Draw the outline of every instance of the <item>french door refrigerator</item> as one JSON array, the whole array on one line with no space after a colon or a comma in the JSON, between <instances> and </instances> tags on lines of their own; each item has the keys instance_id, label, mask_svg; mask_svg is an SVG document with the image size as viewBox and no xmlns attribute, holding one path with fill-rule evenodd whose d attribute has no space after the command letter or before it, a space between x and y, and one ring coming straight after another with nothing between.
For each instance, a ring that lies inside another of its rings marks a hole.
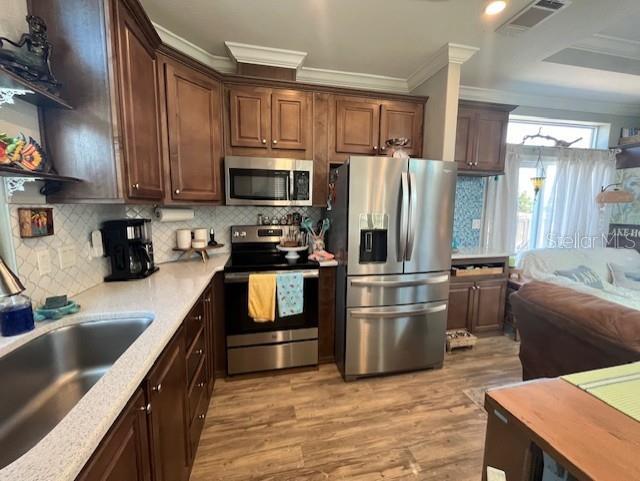
<instances>
[{"instance_id":1,"label":"french door refrigerator","mask_svg":"<svg viewBox=\"0 0 640 481\"><path fill-rule=\"evenodd\" d=\"M415 370L443 366L451 257L451 244L456 178L456 163L433 160L384 157L351 156L347 162L335 171L335 200L328 214L332 221L328 236L328 249L335 254L339 262L336 286L336 361L345 380L372 375Z\"/></svg>"}]
</instances>

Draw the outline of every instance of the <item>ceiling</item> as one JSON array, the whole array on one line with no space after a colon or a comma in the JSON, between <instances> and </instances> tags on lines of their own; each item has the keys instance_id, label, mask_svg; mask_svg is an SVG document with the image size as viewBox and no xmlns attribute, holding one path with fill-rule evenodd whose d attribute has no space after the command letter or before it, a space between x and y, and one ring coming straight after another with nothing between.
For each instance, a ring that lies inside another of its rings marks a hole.
<instances>
[{"instance_id":1,"label":"ceiling","mask_svg":"<svg viewBox=\"0 0 640 481\"><path fill-rule=\"evenodd\" d=\"M640 3L636 0L574 0L570 6L528 32L515 37L506 36L495 32L498 27L532 0L509 0L507 8L502 14L488 19L482 12L487 0L183 0L141 0L152 21L213 55L226 56L225 41L308 52L303 67L370 74L406 79L422 66L447 42L479 47L480 51L462 66L462 85L478 89L489 89L536 96L575 98L626 104L640 112L640 66L628 68L629 57L618 54L637 46L640 57L640 31ZM584 52L608 57L599 61L577 61L574 57L586 56ZM607 49L592 48L597 43L607 42ZM579 55L571 55L574 50L580 50Z\"/></svg>"}]
</instances>

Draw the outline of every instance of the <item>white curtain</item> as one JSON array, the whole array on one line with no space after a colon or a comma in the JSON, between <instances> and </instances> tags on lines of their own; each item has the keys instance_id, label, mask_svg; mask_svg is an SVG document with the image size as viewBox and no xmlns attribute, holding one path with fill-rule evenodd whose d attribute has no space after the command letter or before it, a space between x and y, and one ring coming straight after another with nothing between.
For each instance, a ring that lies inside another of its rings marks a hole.
<instances>
[{"instance_id":1,"label":"white curtain","mask_svg":"<svg viewBox=\"0 0 640 481\"><path fill-rule=\"evenodd\" d=\"M519 170L521 163L521 149L514 145L508 144L505 162L505 174L501 176L491 177L487 179L482 237L481 241L484 248L495 252L510 253L515 252L518 204L518 192Z\"/></svg>"},{"instance_id":2,"label":"white curtain","mask_svg":"<svg viewBox=\"0 0 640 481\"><path fill-rule=\"evenodd\" d=\"M555 175L551 183L545 187L543 210L537 247L589 247L602 246L608 230L608 210L600 209L595 199L601 188L613 182L615 177L615 152L604 150L570 149L551 149L555 151Z\"/></svg>"}]
</instances>

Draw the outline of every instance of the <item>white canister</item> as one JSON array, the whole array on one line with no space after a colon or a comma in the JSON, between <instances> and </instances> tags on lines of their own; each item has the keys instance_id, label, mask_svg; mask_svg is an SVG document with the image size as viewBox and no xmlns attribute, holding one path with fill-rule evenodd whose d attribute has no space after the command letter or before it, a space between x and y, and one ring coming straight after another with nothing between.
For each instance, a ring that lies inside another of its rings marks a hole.
<instances>
[{"instance_id":1,"label":"white canister","mask_svg":"<svg viewBox=\"0 0 640 481\"><path fill-rule=\"evenodd\" d=\"M176 232L176 240L177 248L186 250L190 248L192 239L191 230L187 229L178 229Z\"/></svg>"},{"instance_id":2,"label":"white canister","mask_svg":"<svg viewBox=\"0 0 640 481\"><path fill-rule=\"evenodd\" d=\"M192 248L197 249L202 249L206 247L206 242L205 240L197 239L193 239L191 243Z\"/></svg>"},{"instance_id":3,"label":"white canister","mask_svg":"<svg viewBox=\"0 0 640 481\"><path fill-rule=\"evenodd\" d=\"M206 242L204 243L208 242L208 232L206 228L198 228L193 230L193 239L196 240L200 240Z\"/></svg>"}]
</instances>

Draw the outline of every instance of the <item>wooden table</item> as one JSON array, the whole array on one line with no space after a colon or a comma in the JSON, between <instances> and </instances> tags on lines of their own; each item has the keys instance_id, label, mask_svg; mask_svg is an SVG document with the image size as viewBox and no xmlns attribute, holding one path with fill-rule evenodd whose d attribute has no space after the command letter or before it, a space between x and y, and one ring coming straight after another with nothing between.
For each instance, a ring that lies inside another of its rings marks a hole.
<instances>
[{"instance_id":1,"label":"wooden table","mask_svg":"<svg viewBox=\"0 0 640 481\"><path fill-rule=\"evenodd\" d=\"M640 480L640 423L566 381L558 378L538 380L488 391L485 397L485 408L488 414L483 473L483 480L486 480L486 467L491 466L505 471L508 481L532 481L533 460L538 447L551 456L580 481L631 481Z\"/></svg>"}]
</instances>

